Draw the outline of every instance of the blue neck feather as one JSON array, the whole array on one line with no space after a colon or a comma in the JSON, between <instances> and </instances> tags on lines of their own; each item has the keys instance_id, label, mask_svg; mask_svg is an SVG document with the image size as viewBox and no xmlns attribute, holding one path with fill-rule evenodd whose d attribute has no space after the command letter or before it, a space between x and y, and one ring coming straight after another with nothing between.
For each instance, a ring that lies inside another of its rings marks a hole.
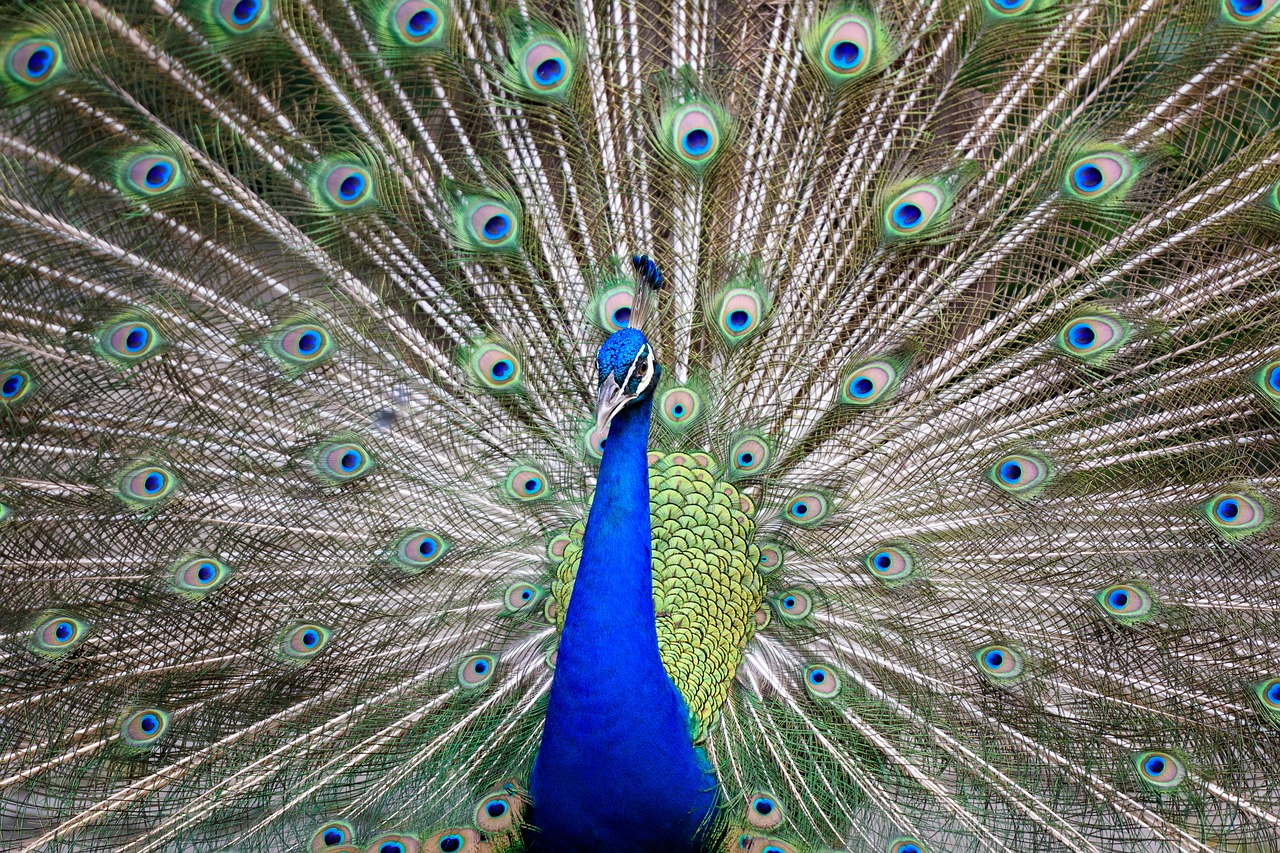
<instances>
[{"instance_id":1,"label":"blue neck feather","mask_svg":"<svg viewBox=\"0 0 1280 853\"><path fill-rule=\"evenodd\" d=\"M534 850L639 850L698 851L717 802L716 783L704 756L690 742L687 706L664 669L659 654L652 597L651 540L647 454L651 402L648 396L622 410L612 421L584 539L583 552L561 638L542 740L532 775L533 822L537 829L528 836Z\"/></svg>"}]
</instances>

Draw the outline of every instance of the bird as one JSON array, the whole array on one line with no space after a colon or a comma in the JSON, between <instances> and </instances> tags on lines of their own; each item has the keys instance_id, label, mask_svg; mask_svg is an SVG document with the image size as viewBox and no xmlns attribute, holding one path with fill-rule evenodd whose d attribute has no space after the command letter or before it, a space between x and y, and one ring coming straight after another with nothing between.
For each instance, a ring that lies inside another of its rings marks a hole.
<instances>
[{"instance_id":1,"label":"bird","mask_svg":"<svg viewBox=\"0 0 1280 853\"><path fill-rule=\"evenodd\" d=\"M1280 848L1280 438L1280 5L1265 0L8 0L0 13L0 844L11 851L410 853L620 851L963 853L970 851L1274 851Z\"/></svg>"}]
</instances>

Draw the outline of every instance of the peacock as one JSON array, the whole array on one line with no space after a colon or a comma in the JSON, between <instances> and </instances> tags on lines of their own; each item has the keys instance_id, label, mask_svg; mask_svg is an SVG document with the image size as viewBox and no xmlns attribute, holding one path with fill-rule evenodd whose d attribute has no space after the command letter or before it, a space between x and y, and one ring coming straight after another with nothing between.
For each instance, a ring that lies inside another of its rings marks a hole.
<instances>
[{"instance_id":1,"label":"peacock","mask_svg":"<svg viewBox=\"0 0 1280 853\"><path fill-rule=\"evenodd\" d=\"M403 853L626 851L677 853L1272 852L1280 849L1280 49L1278 0L3 0L0 35L0 848L16 851Z\"/></svg>"}]
</instances>

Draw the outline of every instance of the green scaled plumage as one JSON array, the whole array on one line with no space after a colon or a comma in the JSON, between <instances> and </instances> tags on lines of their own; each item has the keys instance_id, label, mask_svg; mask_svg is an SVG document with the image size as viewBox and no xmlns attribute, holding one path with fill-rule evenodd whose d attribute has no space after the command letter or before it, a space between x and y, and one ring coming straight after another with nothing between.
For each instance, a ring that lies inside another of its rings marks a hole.
<instances>
[{"instance_id":1,"label":"green scaled plumage","mask_svg":"<svg viewBox=\"0 0 1280 853\"><path fill-rule=\"evenodd\" d=\"M663 663L689 708L688 733L719 781L714 853L1258 852L1280 850L1280 473L1280 4L1274 0L891 0L794 4L381 0L26 0L0 12L0 813L0 849L64 852L514 853L539 840L529 782L609 432L595 420L597 347L640 318L662 373L650 413L649 472L654 621ZM664 280L656 295L633 273L633 255L648 255Z\"/></svg>"}]
</instances>

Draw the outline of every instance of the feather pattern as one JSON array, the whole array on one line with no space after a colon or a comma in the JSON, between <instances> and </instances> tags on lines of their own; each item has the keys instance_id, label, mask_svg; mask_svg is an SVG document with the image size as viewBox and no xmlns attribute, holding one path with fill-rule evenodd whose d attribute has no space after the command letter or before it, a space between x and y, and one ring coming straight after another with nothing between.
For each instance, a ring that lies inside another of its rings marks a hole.
<instances>
[{"instance_id":1,"label":"feather pattern","mask_svg":"<svg viewBox=\"0 0 1280 853\"><path fill-rule=\"evenodd\" d=\"M1280 844L1280 596L1275 583L1280 405L1280 126L1276 4L1270 0L970 0L770 3L519 0L56 0L7 4L0 19L0 837L10 850L500 851L579 842L529 786L544 732L574 730L552 685L577 576L596 571L593 590L618 588L584 556L584 536L634 540L587 523L596 494L609 495L594 355L617 330L639 324L664 371L650 394L649 485L652 571L657 651L684 718L662 729L714 801L694 834L709 848L764 851L1267 851ZM609 718L623 733L580 776L618 800L582 814L627 813L680 786L617 761L635 747L618 721L649 718L639 702ZM616 647L603 631L578 639L588 659ZM592 598L593 626L608 624L608 602Z\"/></svg>"}]
</instances>

